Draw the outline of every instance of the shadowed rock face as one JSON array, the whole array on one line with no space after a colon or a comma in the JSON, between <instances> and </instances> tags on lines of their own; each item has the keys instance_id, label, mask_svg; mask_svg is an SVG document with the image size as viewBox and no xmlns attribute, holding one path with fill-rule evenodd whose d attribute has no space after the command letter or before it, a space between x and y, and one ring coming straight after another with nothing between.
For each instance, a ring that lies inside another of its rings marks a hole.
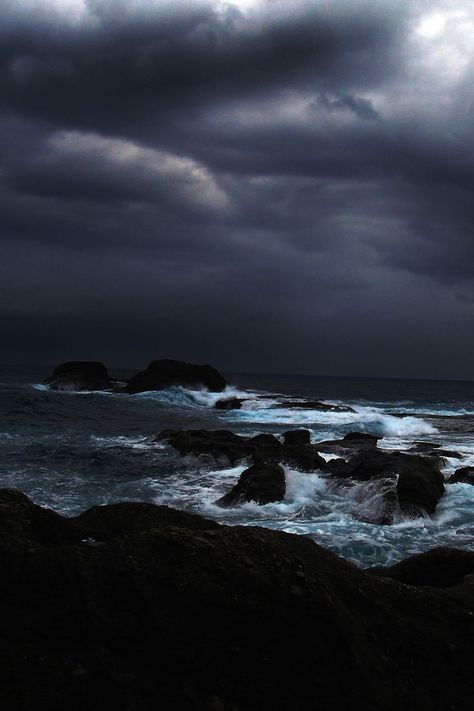
<instances>
[{"instance_id":1,"label":"shadowed rock face","mask_svg":"<svg viewBox=\"0 0 474 711\"><path fill-rule=\"evenodd\" d=\"M214 711L218 709L246 711L314 711L315 707L334 710L441 711L452 708L465 711L472 708L472 660L474 633L474 588L469 579L474 562L467 559L459 567L458 551L443 553L444 582L455 587L415 587L361 571L306 538L259 528L221 526L196 516L161 507L137 504L96 507L74 519L65 519L31 504L22 494L4 490L0 492L0 542L2 633L0 637L2 706L6 711L79 711L112 708L116 711ZM422 569L423 563L414 558L403 563Z\"/></svg>"},{"instance_id":2,"label":"shadowed rock face","mask_svg":"<svg viewBox=\"0 0 474 711\"><path fill-rule=\"evenodd\" d=\"M227 382L216 369L209 365L198 365L166 359L151 362L147 369L138 373L130 379L126 387L126 392L135 393L164 389L173 386L182 386L192 388L205 388L213 392L220 392L226 387Z\"/></svg>"},{"instance_id":3,"label":"shadowed rock face","mask_svg":"<svg viewBox=\"0 0 474 711\"><path fill-rule=\"evenodd\" d=\"M102 363L89 361L75 361L64 363L56 367L52 376L44 382L51 388L57 390L69 390L73 391L88 390L103 390L112 387L113 383L109 377L107 369Z\"/></svg>"}]
</instances>

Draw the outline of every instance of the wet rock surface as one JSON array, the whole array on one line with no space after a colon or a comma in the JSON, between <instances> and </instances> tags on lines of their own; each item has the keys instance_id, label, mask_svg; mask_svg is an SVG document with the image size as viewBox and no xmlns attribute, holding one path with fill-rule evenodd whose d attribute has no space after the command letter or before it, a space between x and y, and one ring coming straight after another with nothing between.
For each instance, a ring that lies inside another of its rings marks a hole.
<instances>
[{"instance_id":1,"label":"wet rock surface","mask_svg":"<svg viewBox=\"0 0 474 711\"><path fill-rule=\"evenodd\" d=\"M232 465L250 459L256 464L283 464L303 472L317 472L347 486L363 482L379 482L381 491L380 509L371 521L385 525L393 522L393 517L397 512L412 517L416 517L433 514L444 492L444 478L440 469L440 457L425 454L393 452L377 448L378 437L361 433L350 433L340 440L311 444L309 430L300 429L285 432L281 440L271 434L262 434L252 437L244 437L225 430L165 430L155 437L158 441L166 442L179 451L181 455L211 455L217 463L229 461ZM233 489L224 500L230 502L221 505L235 505L249 499L239 495L232 495ZM326 462L320 455L319 451L342 454L347 458L337 457ZM262 503L284 499L284 492L280 498L265 499L256 495L252 500Z\"/></svg>"},{"instance_id":2,"label":"wet rock surface","mask_svg":"<svg viewBox=\"0 0 474 711\"><path fill-rule=\"evenodd\" d=\"M225 457L232 465L243 459L251 458L256 463L272 462L277 463L286 463L293 467L308 471L325 468L326 464L323 458L319 454L316 448L309 444L289 444L286 435L283 443L272 434L260 434L253 437L244 437L225 430L165 430L156 436L156 440L166 442L176 449L183 455L191 454L196 455L204 454L213 456L218 461ZM309 435L298 435L300 441L309 439ZM289 442L294 442L294 436L290 435Z\"/></svg>"},{"instance_id":3,"label":"wet rock surface","mask_svg":"<svg viewBox=\"0 0 474 711\"><path fill-rule=\"evenodd\" d=\"M474 467L470 466L465 466L467 467L462 467L456 470L452 476L448 480L448 484L463 483L474 485Z\"/></svg>"},{"instance_id":4,"label":"wet rock surface","mask_svg":"<svg viewBox=\"0 0 474 711\"><path fill-rule=\"evenodd\" d=\"M319 451L325 453L330 453L342 455L351 454L360 450L370 449L376 447L380 437L366 433L354 432L350 432L341 439L324 441L315 444L315 448Z\"/></svg>"},{"instance_id":5,"label":"wet rock surface","mask_svg":"<svg viewBox=\"0 0 474 711\"><path fill-rule=\"evenodd\" d=\"M410 570L402 582L390 578L391 568L377 575L366 573L305 538L260 528L223 526L189 514L151 505L125 504L95 508L71 520L37 507L19 492L1 490L0 495L0 542L2 633L0 638L2 710L53 711L113 708L117 711L235 710L312 711L316 708L377 710L466 711L472 708L472 661L474 633L474 560L458 551L446 555L442 577L430 579L438 587L427 587L426 558L415 557L399 564ZM434 551L432 571L440 570L440 559Z\"/></svg>"},{"instance_id":6,"label":"wet rock surface","mask_svg":"<svg viewBox=\"0 0 474 711\"><path fill-rule=\"evenodd\" d=\"M286 488L284 470L277 464L268 463L266 464L256 464L247 469L241 474L237 483L229 492L218 500L216 504L222 507L229 507L238 505L247 502L253 501L259 504L265 504L284 500Z\"/></svg>"}]
</instances>

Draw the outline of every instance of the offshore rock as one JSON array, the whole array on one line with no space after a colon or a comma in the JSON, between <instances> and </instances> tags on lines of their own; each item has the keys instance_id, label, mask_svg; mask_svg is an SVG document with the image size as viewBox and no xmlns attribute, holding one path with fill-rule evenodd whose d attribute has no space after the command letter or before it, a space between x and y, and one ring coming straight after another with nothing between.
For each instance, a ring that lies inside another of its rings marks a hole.
<instances>
[{"instance_id":1,"label":"offshore rock","mask_svg":"<svg viewBox=\"0 0 474 711\"><path fill-rule=\"evenodd\" d=\"M474 485L474 466L467 466L457 469L450 477L447 482L449 484L460 483L464 483Z\"/></svg>"},{"instance_id":2,"label":"offshore rock","mask_svg":"<svg viewBox=\"0 0 474 711\"><path fill-rule=\"evenodd\" d=\"M51 377L44 381L51 389L58 390L72 391L91 390L104 390L109 389L115 384L109 377L106 366L99 362L87 361L74 361L63 363L56 367Z\"/></svg>"},{"instance_id":3,"label":"offshore rock","mask_svg":"<svg viewBox=\"0 0 474 711\"><path fill-rule=\"evenodd\" d=\"M446 561L445 583L457 582L454 587L426 587L426 573L420 574L421 588L362 571L306 538L256 527L224 526L179 511L136 504L98 507L75 519L64 519L36 506L18 492L0 491L1 520L9 521L0 538L2 633L0 637L0 680L2 711L101 711L107 707L119 711L209 711L219 709L245 711L313 711L317 708L345 711L352 709L396 711L470 711L473 705L474 587L468 580L474 572L474 562ZM425 563L414 558L403 563L422 570Z\"/></svg>"},{"instance_id":4,"label":"offshore rock","mask_svg":"<svg viewBox=\"0 0 474 711\"><path fill-rule=\"evenodd\" d=\"M136 393L164 389L174 386L181 386L189 388L206 388L212 392L222 392L228 383L217 370L209 365L197 365L169 359L152 361L147 369L138 373L129 380L125 390L129 393Z\"/></svg>"},{"instance_id":5,"label":"offshore rock","mask_svg":"<svg viewBox=\"0 0 474 711\"><path fill-rule=\"evenodd\" d=\"M259 504L265 504L284 500L286 488L284 470L277 464L255 464L242 473L236 485L225 495L215 502L218 506L227 507L235 506L246 502L253 501Z\"/></svg>"}]
</instances>

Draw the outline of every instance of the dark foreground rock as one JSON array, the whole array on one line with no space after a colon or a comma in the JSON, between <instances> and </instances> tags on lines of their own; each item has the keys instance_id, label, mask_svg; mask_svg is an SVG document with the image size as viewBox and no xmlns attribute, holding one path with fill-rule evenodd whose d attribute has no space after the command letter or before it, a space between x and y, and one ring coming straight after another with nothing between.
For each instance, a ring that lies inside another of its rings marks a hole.
<instances>
[{"instance_id":1,"label":"dark foreground rock","mask_svg":"<svg viewBox=\"0 0 474 711\"><path fill-rule=\"evenodd\" d=\"M113 387L114 383L109 377L107 369L102 363L90 361L73 361L61 364L55 368L52 376L44 382L51 388L57 390L75 391L88 390L105 390Z\"/></svg>"},{"instance_id":2,"label":"dark foreground rock","mask_svg":"<svg viewBox=\"0 0 474 711\"><path fill-rule=\"evenodd\" d=\"M252 501L261 505L284 500L286 488L284 470L277 464L268 463L270 464L256 464L245 470L241 475L236 485L225 495L218 500L216 504L222 507L229 507Z\"/></svg>"},{"instance_id":3,"label":"dark foreground rock","mask_svg":"<svg viewBox=\"0 0 474 711\"><path fill-rule=\"evenodd\" d=\"M181 455L209 455L218 461L224 458L233 464L243 459L252 458L254 462L263 463L267 462L286 463L293 467L308 471L325 468L326 464L323 458L319 455L316 447L302 442L309 442L309 433L305 436L300 434L295 438L293 433L285 433L283 444L272 434L261 434L250 438L241 436L226 430L164 430L156 436L156 440L166 442L178 450Z\"/></svg>"},{"instance_id":4,"label":"dark foreground rock","mask_svg":"<svg viewBox=\"0 0 474 711\"><path fill-rule=\"evenodd\" d=\"M221 526L189 514L141 504L97 507L75 519L64 519L31 504L22 494L0 491L0 601L2 616L0 683L2 711L96 711L111 708L115 711L312 711L316 709L386 711L467 711L473 707L474 587L468 575L474 573L474 562L462 566L463 582L447 588L416 587L361 571L306 538L259 528Z\"/></svg>"},{"instance_id":5,"label":"dark foreground rock","mask_svg":"<svg viewBox=\"0 0 474 711\"><path fill-rule=\"evenodd\" d=\"M457 469L451 476L448 480L448 484L461 483L465 483L469 484L474 485L474 467L468 466Z\"/></svg>"},{"instance_id":6,"label":"dark foreground rock","mask_svg":"<svg viewBox=\"0 0 474 711\"><path fill-rule=\"evenodd\" d=\"M197 365L169 359L152 361L147 369L138 373L130 379L126 387L126 392L135 393L164 389L173 386L181 386L191 388L205 388L213 392L222 392L228 383L217 370L209 365Z\"/></svg>"}]
</instances>

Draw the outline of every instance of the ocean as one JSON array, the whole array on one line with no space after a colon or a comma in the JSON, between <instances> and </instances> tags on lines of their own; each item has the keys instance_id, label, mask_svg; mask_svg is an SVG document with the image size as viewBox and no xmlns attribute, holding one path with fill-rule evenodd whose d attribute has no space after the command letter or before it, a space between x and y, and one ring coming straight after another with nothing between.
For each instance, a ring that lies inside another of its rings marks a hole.
<instances>
[{"instance_id":1,"label":"ocean","mask_svg":"<svg viewBox=\"0 0 474 711\"><path fill-rule=\"evenodd\" d=\"M230 525L257 525L304 535L362 567L395 562L438 545L474 549L474 485L450 483L433 517L405 518L400 516L393 525L379 525L366 522L381 501L373 481L346 488L338 487L320 472L304 473L285 467L287 489L285 501L262 506L252 503L224 510L213 503L231 488L246 467L218 464L209 457L182 457L168 445L151 441L149 437L165 429L227 429L239 434L252 435L267 432L279 435L290 428L309 428L313 442L338 438L353 430L380 435L379 448L406 451L414 442L431 441L461 456L443 458L443 472L447 478L459 467L474 465L474 382L351 378L224 373L232 385L220 394L174 388L154 393L129 394L53 392L41 383L52 373L53 367L0 367L0 486L21 490L35 502L66 515L75 515L92 506L120 501L148 501L194 512ZM273 409L276 402L286 399L315 399L351 406L355 413L325 412L287 407ZM241 410L221 411L214 409L215 400L234 395L247 398ZM129 377L133 372L110 369L112 377Z\"/></svg>"}]
</instances>

